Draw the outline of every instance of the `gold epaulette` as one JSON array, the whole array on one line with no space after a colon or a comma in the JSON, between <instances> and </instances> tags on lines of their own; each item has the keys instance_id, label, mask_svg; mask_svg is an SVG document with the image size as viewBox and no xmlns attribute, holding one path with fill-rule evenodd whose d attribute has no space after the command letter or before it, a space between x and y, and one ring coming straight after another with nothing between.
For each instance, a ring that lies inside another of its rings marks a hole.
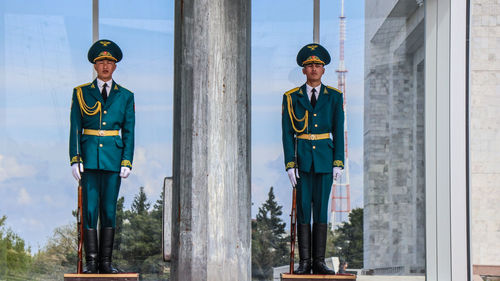
<instances>
[{"instance_id":1,"label":"gold epaulette","mask_svg":"<svg viewBox=\"0 0 500 281\"><path fill-rule=\"evenodd\" d=\"M326 87L335 91L341 94L342 94L342 91L334 87L328 86L326 86Z\"/></svg>"},{"instance_id":2,"label":"gold epaulette","mask_svg":"<svg viewBox=\"0 0 500 281\"><path fill-rule=\"evenodd\" d=\"M292 93L297 91L300 87L295 87L297 88L294 88L284 93L284 95L288 95Z\"/></svg>"},{"instance_id":3,"label":"gold epaulette","mask_svg":"<svg viewBox=\"0 0 500 281\"><path fill-rule=\"evenodd\" d=\"M89 85L93 83L90 82L88 83L87 83L80 85L76 87L75 88L75 89L84 87Z\"/></svg>"}]
</instances>

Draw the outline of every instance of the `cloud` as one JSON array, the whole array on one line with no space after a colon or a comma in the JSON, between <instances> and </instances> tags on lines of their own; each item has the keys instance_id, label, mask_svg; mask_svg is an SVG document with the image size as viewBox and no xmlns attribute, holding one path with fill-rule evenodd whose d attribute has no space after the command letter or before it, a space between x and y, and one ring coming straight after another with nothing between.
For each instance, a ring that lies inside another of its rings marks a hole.
<instances>
[{"instance_id":1,"label":"cloud","mask_svg":"<svg viewBox=\"0 0 500 281\"><path fill-rule=\"evenodd\" d=\"M174 25L173 20L163 19L141 19L119 18L100 18L100 24L108 25L117 27L143 30L164 33L169 34L173 34L173 29Z\"/></svg>"},{"instance_id":2,"label":"cloud","mask_svg":"<svg viewBox=\"0 0 500 281\"><path fill-rule=\"evenodd\" d=\"M363 146L359 146L353 147L355 146L351 146L347 149L349 149L349 158L350 162L363 163Z\"/></svg>"},{"instance_id":3,"label":"cloud","mask_svg":"<svg viewBox=\"0 0 500 281\"><path fill-rule=\"evenodd\" d=\"M36 229L42 227L44 224L39 220L35 219L31 217L29 218L23 217L21 220L22 224L26 225L30 228L32 229Z\"/></svg>"},{"instance_id":4,"label":"cloud","mask_svg":"<svg viewBox=\"0 0 500 281\"><path fill-rule=\"evenodd\" d=\"M271 105L263 105L259 106L252 106L252 113L272 113L278 116L281 115L281 107L278 105L275 106Z\"/></svg>"},{"instance_id":5,"label":"cloud","mask_svg":"<svg viewBox=\"0 0 500 281\"><path fill-rule=\"evenodd\" d=\"M162 191L164 179L167 176L171 176L171 149L165 149L171 147L171 143L162 143L160 144L151 144L147 147L139 146L135 147L133 169L131 175L126 179L122 180L120 195L126 198L125 207L129 208L130 204L133 200L134 196L138 194L140 187L144 187L144 191L148 198L148 200L153 206Z\"/></svg>"},{"instance_id":6,"label":"cloud","mask_svg":"<svg viewBox=\"0 0 500 281\"><path fill-rule=\"evenodd\" d=\"M32 201L30 194L27 192L25 188L22 188L19 192L17 200L18 203L22 205L26 205L31 203Z\"/></svg>"},{"instance_id":7,"label":"cloud","mask_svg":"<svg viewBox=\"0 0 500 281\"><path fill-rule=\"evenodd\" d=\"M4 182L11 179L18 178L23 178L34 176L36 171L34 167L29 165L20 164L16 158L4 155L0 155L0 182Z\"/></svg>"}]
</instances>

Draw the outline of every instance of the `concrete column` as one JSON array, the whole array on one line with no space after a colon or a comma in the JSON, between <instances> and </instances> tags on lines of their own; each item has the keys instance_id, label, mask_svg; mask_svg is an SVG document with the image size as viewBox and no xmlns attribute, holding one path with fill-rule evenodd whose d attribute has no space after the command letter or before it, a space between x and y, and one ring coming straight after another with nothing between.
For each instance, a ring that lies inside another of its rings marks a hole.
<instances>
[{"instance_id":1,"label":"concrete column","mask_svg":"<svg viewBox=\"0 0 500 281\"><path fill-rule=\"evenodd\" d=\"M251 206L250 165L250 13L250 0L182 0L175 3L174 88L174 144L173 169L172 280L251 280L251 234L250 211Z\"/></svg>"}]
</instances>

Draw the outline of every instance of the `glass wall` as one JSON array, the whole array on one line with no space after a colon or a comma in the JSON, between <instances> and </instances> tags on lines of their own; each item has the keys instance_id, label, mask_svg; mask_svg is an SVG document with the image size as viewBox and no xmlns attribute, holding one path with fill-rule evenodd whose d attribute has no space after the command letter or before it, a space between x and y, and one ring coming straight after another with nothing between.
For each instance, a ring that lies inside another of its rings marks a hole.
<instances>
[{"instance_id":1,"label":"glass wall","mask_svg":"<svg viewBox=\"0 0 500 281\"><path fill-rule=\"evenodd\" d=\"M131 176L122 182L120 193L124 198L124 215L122 223L118 230L115 262L128 272L139 272L143 280L168 280L169 265L163 262L162 245L162 212L163 205L160 201L165 177L172 175L172 161L173 87L174 1L149 1L145 2L121 1L99 1L99 38L114 40L124 51L124 58L119 64L113 77L116 82L134 92L136 119L134 165ZM145 205L138 204L142 200Z\"/></svg>"},{"instance_id":2,"label":"glass wall","mask_svg":"<svg viewBox=\"0 0 500 281\"><path fill-rule=\"evenodd\" d=\"M6 225L17 231L27 242L33 254L38 251L52 234L54 227L70 223L74 221L70 211L76 208L76 183L71 174L68 155L69 115L72 88L92 79L91 66L86 59L88 47L91 40L91 5L85 2L53 1L49 2L31 1L3 1L0 5L0 31L2 40L0 44L0 128L2 132L0 136L0 216L7 215Z\"/></svg>"},{"instance_id":3,"label":"glass wall","mask_svg":"<svg viewBox=\"0 0 500 281\"><path fill-rule=\"evenodd\" d=\"M0 5L0 34L3 40L0 44L0 154L0 279L28 280L60 280L63 273L76 272L76 220L72 213L77 204L77 183L72 176L68 158L69 112L73 88L94 79L93 65L87 61L87 52L92 43L92 1L27 1L3 1ZM122 182L118 204L114 262L122 270L140 272L143 280L167 280L169 267L162 260L161 246L162 224L161 193L165 176L171 176L173 44L173 1L99 1L99 37L113 40L121 47L124 56L113 76L114 80L122 86L134 92L136 116L135 153L132 174ZM16 244L17 257L9 256L8 264L4 250L9 250L10 244ZM29 251L26 256L22 248Z\"/></svg>"},{"instance_id":4,"label":"glass wall","mask_svg":"<svg viewBox=\"0 0 500 281\"><path fill-rule=\"evenodd\" d=\"M425 17L423 1L401 0L397 1L345 1L344 12L346 27L344 50L345 79L346 143L346 166L342 180L336 187L344 193L330 195L344 208L330 206L329 220L333 230L327 246L327 265L337 268L339 261L348 263L348 271L360 274L401 276L399 280L424 280L426 271L425 230L425 83L424 79L425 47ZM295 60L298 50L313 40L313 1L274 2L252 1L252 213L254 231L262 219L262 212L266 211L264 202L269 202L271 188L274 199L282 208L281 218L289 232L292 189L285 170L281 140L281 102L286 91L304 84L306 80ZM320 1L320 42L330 53L332 60L322 78L322 83L338 88L343 88L338 70L342 70L340 36L341 1ZM262 270L263 252L253 246L253 277L259 279L272 278ZM279 272L288 272L287 257L279 264L273 263L275 281ZM352 234L363 232L360 236L345 238L349 227ZM339 214L338 210L345 210L350 203L350 215Z\"/></svg>"},{"instance_id":5,"label":"glass wall","mask_svg":"<svg viewBox=\"0 0 500 281\"><path fill-rule=\"evenodd\" d=\"M145 3L132 1L100 1L99 20L99 37L115 41L123 50L124 56L113 77L116 82L134 92L136 107L136 143L134 161L134 172L128 180L122 183L122 194L135 194L140 186L144 186L146 193L154 198L158 198L162 189L164 177L171 176L172 119L173 61L173 50L174 6L172 2L158 1L149 1Z\"/></svg>"},{"instance_id":6,"label":"glass wall","mask_svg":"<svg viewBox=\"0 0 500 281\"><path fill-rule=\"evenodd\" d=\"M364 159L364 262L364 268L376 274L419 275L425 274L425 218L424 99L424 63L425 59L424 6L415 1L406 1L402 0L378 5L372 1L366 1L365 26L365 50Z\"/></svg>"},{"instance_id":7,"label":"glass wall","mask_svg":"<svg viewBox=\"0 0 500 281\"><path fill-rule=\"evenodd\" d=\"M345 53L346 81L347 141L348 161L343 180L350 185L350 208L363 211L362 265L347 268L358 273L404 275L402 280L425 279L425 204L424 111L425 18L423 2L418 0L366 1L357 0L345 2L346 30ZM0 33L3 39L0 51L0 152L0 239L11 230L24 240L32 255L42 257L56 253L64 253L63 271L73 270L75 258L72 244L61 244L65 237L72 237L75 219L71 214L76 204L76 184L70 173L67 154L70 95L73 87L91 81L93 77L92 67L85 58L91 42L92 8L88 1L3 1L0 5ZM160 194L163 178L171 174L171 146L171 119L173 42L173 2L101 1L99 22L100 38L108 38L118 43L125 53L114 76L116 81L135 93L137 126L135 162L131 177L122 183L123 211L139 211L137 202L147 203L151 213ZM257 215L272 191L274 198L282 208L281 220L288 224L291 204L291 189L284 167L281 143L280 110L283 92L304 84L305 79L295 61L297 51L312 40L313 18L313 1L256 1L252 1L252 216L257 222ZM470 120L470 200L471 264L474 274L481 275L498 272L498 215L495 198L497 177L496 144L497 81L496 30L497 6L489 1L473 0L470 7ZM333 59L322 80L325 84L338 87L340 0L321 2L320 43L328 49ZM341 250L338 230L352 222L350 217L335 218L335 213L330 213L330 222L335 223L327 254L353 264L352 256ZM141 266L127 261L122 264L127 269L142 271L158 260L152 259ZM49 271L56 268L55 264L37 264ZM144 187L145 201L140 201L140 187ZM129 239L137 239L139 232L129 232ZM6 273L0 256L0 274ZM123 217L123 225L136 223ZM276 267L287 264L286 256ZM122 243L117 250L128 251ZM328 259L329 266L337 259Z\"/></svg>"}]
</instances>

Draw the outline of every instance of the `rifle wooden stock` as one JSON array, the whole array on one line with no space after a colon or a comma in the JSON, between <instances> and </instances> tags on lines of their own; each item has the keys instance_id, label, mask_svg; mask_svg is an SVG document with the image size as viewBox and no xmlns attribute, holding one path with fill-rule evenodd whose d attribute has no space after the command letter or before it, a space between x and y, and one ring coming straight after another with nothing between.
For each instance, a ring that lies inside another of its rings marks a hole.
<instances>
[{"instance_id":1,"label":"rifle wooden stock","mask_svg":"<svg viewBox=\"0 0 500 281\"><path fill-rule=\"evenodd\" d=\"M78 183L78 202L77 217L77 221L78 243L78 251L77 268L77 272L78 274L82 273L83 269L82 255L83 241L83 208L82 210L83 205L82 192L81 180L79 180Z\"/></svg>"},{"instance_id":2,"label":"rifle wooden stock","mask_svg":"<svg viewBox=\"0 0 500 281\"><path fill-rule=\"evenodd\" d=\"M290 248L291 246L290 261L290 274L293 274L294 268L294 256L295 256L294 252L295 248L296 232L296 222L297 218L296 213L296 189L294 186L293 190L292 203L292 208L290 216L291 216L291 236L290 234L291 239Z\"/></svg>"}]
</instances>

